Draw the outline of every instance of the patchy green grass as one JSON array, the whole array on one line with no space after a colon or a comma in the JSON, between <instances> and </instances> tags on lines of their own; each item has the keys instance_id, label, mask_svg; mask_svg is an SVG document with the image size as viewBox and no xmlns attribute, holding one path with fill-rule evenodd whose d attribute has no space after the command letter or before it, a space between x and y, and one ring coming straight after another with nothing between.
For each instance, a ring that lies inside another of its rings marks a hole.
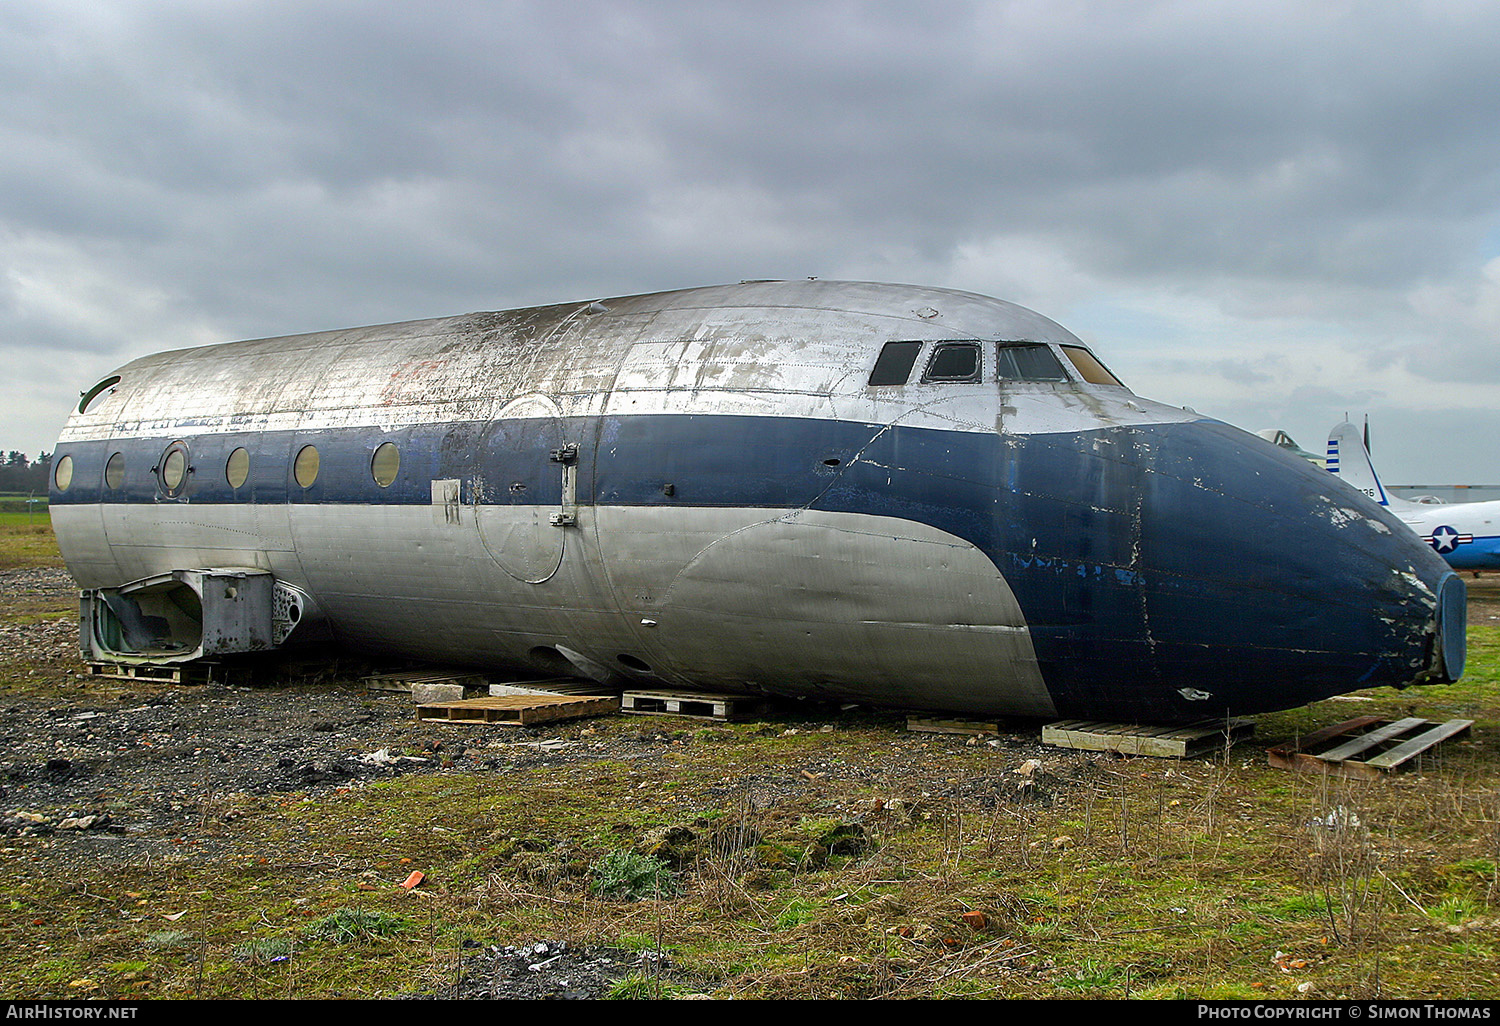
<instances>
[{"instance_id":1,"label":"patchy green grass","mask_svg":"<svg viewBox=\"0 0 1500 1026\"><path fill-rule=\"evenodd\" d=\"M456 769L342 789L236 798L237 818L203 823L212 847L123 866L49 858L41 849L57 839L6 838L0 859L8 896L0 905L0 988L8 998L369 998L433 992L450 983L473 946L553 940L661 952L718 998L947 997L965 998L1346 999L1500 997L1500 625L1473 626L1467 676L1456 685L1364 694L1258 718L1254 740L1184 761L1056 753L1023 778L1017 751L948 737L913 740L894 714L853 712L720 725L654 719L663 741L647 758L608 758L495 772ZM1412 772L1372 782L1294 775L1268 766L1264 748L1363 713L1475 719L1471 737L1444 745ZM669 874L675 886L605 894L597 885L612 859L630 879L629 863ZM688 990L664 977L637 974L618 983L612 998L678 997ZM600 719L590 738L615 739L642 723ZM414 868L427 874L420 889L398 887ZM1036 725L1016 725L1013 737L1034 744Z\"/></svg>"},{"instance_id":2,"label":"patchy green grass","mask_svg":"<svg viewBox=\"0 0 1500 1026\"><path fill-rule=\"evenodd\" d=\"M606 995L606 1000L665 1000L685 996L687 992L686 988L665 983L660 977L633 974L616 983Z\"/></svg>"},{"instance_id":3,"label":"patchy green grass","mask_svg":"<svg viewBox=\"0 0 1500 1026\"><path fill-rule=\"evenodd\" d=\"M511 944L546 939L664 950L726 997L1296 997L1302 982L1324 997L1499 995L1493 878L1496 776L1479 751L1455 755L1441 772L1370 784L1291 777L1265 766L1257 746L1238 746L1226 761L1097 760L1036 805L948 802L900 819L861 814L892 793L889 782L846 780L756 811L708 796L699 783L722 773L726 753L750 762L758 741L749 725L730 728L738 740L685 751L678 765L636 772L649 783L672 772L703 811L632 798L633 787L592 765L519 772L500 783L459 774L400 778L348 792L285 798L240 822L252 849L278 855L52 875L42 865L20 870L20 890L0 929L0 971L19 995L134 997L390 996L452 977L466 941ZM596 894L590 867L670 822L686 823L696 837L681 854L680 893L625 902ZM852 854L760 860L760 849L795 852L864 815L867 844ZM955 748L925 785L931 793L956 773L1013 769L990 750ZM825 736L854 763L875 765L888 724ZM760 843L732 851L705 842L726 821ZM1332 806L1354 811L1365 830L1310 828ZM663 982L639 977L616 988L620 998L673 994ZM394 886L415 866L432 882L413 894ZM161 912L189 913L167 925Z\"/></svg>"},{"instance_id":4,"label":"patchy green grass","mask_svg":"<svg viewBox=\"0 0 1500 1026\"><path fill-rule=\"evenodd\" d=\"M0 512L0 570L32 567L61 566L61 557L47 512L44 508L35 513L13 512Z\"/></svg>"},{"instance_id":5,"label":"patchy green grass","mask_svg":"<svg viewBox=\"0 0 1500 1026\"><path fill-rule=\"evenodd\" d=\"M325 941L336 944L371 943L384 938L396 937L408 931L410 923L404 917L383 911L359 908L347 908L338 910L318 920L306 931L309 939Z\"/></svg>"},{"instance_id":6,"label":"patchy green grass","mask_svg":"<svg viewBox=\"0 0 1500 1026\"><path fill-rule=\"evenodd\" d=\"M0 525L18 522L27 524L44 522L48 519L49 507L47 496L30 496L14 493L0 493Z\"/></svg>"},{"instance_id":7,"label":"patchy green grass","mask_svg":"<svg viewBox=\"0 0 1500 1026\"><path fill-rule=\"evenodd\" d=\"M676 896L678 892L678 884L669 866L657 857L626 850L608 852L591 867L592 893L601 897L630 901L636 901L648 898L658 899Z\"/></svg>"}]
</instances>

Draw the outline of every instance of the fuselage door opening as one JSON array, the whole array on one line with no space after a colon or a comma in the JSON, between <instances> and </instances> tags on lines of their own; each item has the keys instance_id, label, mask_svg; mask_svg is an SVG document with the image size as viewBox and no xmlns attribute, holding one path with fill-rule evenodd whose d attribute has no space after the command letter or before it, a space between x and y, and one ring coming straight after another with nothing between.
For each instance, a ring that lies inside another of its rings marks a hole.
<instances>
[{"instance_id":1,"label":"fuselage door opening","mask_svg":"<svg viewBox=\"0 0 1500 1026\"><path fill-rule=\"evenodd\" d=\"M496 564L510 576L525 583L540 584L550 579L561 566L569 533L577 522L577 482L578 442L567 440L557 405L544 395L528 395L508 403L486 427L482 435L478 465L465 490L483 547Z\"/></svg>"}]
</instances>

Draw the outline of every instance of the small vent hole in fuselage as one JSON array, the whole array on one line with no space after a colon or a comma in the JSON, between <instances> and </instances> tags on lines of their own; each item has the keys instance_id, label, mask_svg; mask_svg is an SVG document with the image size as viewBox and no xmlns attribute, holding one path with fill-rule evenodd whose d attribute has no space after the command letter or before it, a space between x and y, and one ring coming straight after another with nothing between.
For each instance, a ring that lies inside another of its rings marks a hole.
<instances>
[{"instance_id":1,"label":"small vent hole in fuselage","mask_svg":"<svg viewBox=\"0 0 1500 1026\"><path fill-rule=\"evenodd\" d=\"M653 672L650 666L643 661L631 655L622 653L617 655L617 659L622 666L629 670L639 673L649 674Z\"/></svg>"}]
</instances>

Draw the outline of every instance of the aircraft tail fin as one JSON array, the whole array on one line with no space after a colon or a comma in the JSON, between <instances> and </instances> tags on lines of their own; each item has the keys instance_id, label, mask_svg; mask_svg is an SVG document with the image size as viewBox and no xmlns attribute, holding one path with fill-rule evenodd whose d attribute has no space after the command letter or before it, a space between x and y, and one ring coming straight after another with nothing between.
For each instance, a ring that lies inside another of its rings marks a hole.
<instances>
[{"instance_id":1,"label":"aircraft tail fin","mask_svg":"<svg viewBox=\"0 0 1500 1026\"><path fill-rule=\"evenodd\" d=\"M1328 471L1337 475L1347 483L1382 505L1394 509L1409 505L1406 501L1386 492L1378 477L1365 444L1361 438L1360 429L1346 421L1334 427L1329 434L1325 466Z\"/></svg>"}]
</instances>

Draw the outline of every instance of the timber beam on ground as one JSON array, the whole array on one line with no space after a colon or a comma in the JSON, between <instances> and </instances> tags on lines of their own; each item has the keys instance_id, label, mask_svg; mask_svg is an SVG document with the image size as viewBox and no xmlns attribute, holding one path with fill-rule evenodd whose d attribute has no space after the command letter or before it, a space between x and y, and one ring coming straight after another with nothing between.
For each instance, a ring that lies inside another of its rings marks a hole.
<instances>
[{"instance_id":1,"label":"timber beam on ground","mask_svg":"<svg viewBox=\"0 0 1500 1026\"><path fill-rule=\"evenodd\" d=\"M419 705L416 711L418 720L450 723L528 725L618 713L620 705L617 699L610 697L530 694L493 696Z\"/></svg>"},{"instance_id":2,"label":"timber beam on ground","mask_svg":"<svg viewBox=\"0 0 1500 1026\"><path fill-rule=\"evenodd\" d=\"M247 667L229 666L215 661L195 660L190 662L163 664L140 663L91 662L87 665L91 676L135 681L200 685L215 683L243 684L249 682L251 675Z\"/></svg>"},{"instance_id":3,"label":"timber beam on ground","mask_svg":"<svg viewBox=\"0 0 1500 1026\"><path fill-rule=\"evenodd\" d=\"M410 693L420 686L429 685L459 686L468 689L488 688L489 681L486 675L469 671L434 668L391 671L373 674L362 678L367 690L386 692Z\"/></svg>"},{"instance_id":4,"label":"timber beam on ground","mask_svg":"<svg viewBox=\"0 0 1500 1026\"><path fill-rule=\"evenodd\" d=\"M1042 731L1042 743L1059 747L1133 755L1173 758L1187 758L1229 746L1254 732L1254 720L1242 718L1216 720L1178 726L1158 726L1082 720L1067 720L1045 725Z\"/></svg>"},{"instance_id":5,"label":"timber beam on ground","mask_svg":"<svg viewBox=\"0 0 1500 1026\"><path fill-rule=\"evenodd\" d=\"M664 715L724 721L736 719L762 710L766 704L764 699L758 696L736 695L700 692L632 689L624 692L621 698L621 712L648 715Z\"/></svg>"}]
</instances>

